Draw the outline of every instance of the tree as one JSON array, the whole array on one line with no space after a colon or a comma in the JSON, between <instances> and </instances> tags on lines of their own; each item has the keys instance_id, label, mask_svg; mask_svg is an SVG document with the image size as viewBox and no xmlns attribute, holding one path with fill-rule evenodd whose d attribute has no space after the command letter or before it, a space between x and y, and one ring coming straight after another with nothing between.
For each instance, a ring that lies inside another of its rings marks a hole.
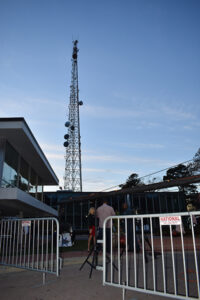
<instances>
[{"instance_id":1,"label":"tree","mask_svg":"<svg viewBox=\"0 0 200 300\"><path fill-rule=\"evenodd\" d=\"M200 147L193 158L193 160L189 165L190 170L192 175L195 175L199 173L200 169Z\"/></svg>"},{"instance_id":2,"label":"tree","mask_svg":"<svg viewBox=\"0 0 200 300\"><path fill-rule=\"evenodd\" d=\"M140 179L139 180L138 174L134 173L130 175L126 181L126 183L124 184L119 185L122 189L135 187L135 186L143 184L142 183Z\"/></svg>"},{"instance_id":3,"label":"tree","mask_svg":"<svg viewBox=\"0 0 200 300\"><path fill-rule=\"evenodd\" d=\"M199 148L195 155L193 159L195 163L199 165L200 167L200 148Z\"/></svg>"},{"instance_id":4,"label":"tree","mask_svg":"<svg viewBox=\"0 0 200 300\"><path fill-rule=\"evenodd\" d=\"M184 164L180 164L175 167L171 168L167 170L166 176L163 176L163 180L165 181L170 180L168 181L173 180L181 178L183 178L191 176L191 172L190 167L184 165ZM193 194L197 192L197 189L195 185L191 184L186 184L184 185L178 186L180 192L181 191L183 192L187 195Z\"/></svg>"},{"instance_id":5,"label":"tree","mask_svg":"<svg viewBox=\"0 0 200 300\"><path fill-rule=\"evenodd\" d=\"M163 179L164 181L169 180L174 180L174 179L187 177L191 174L190 173L188 169L185 165L181 164L180 164L176 166L167 170L166 176L163 176Z\"/></svg>"}]
</instances>

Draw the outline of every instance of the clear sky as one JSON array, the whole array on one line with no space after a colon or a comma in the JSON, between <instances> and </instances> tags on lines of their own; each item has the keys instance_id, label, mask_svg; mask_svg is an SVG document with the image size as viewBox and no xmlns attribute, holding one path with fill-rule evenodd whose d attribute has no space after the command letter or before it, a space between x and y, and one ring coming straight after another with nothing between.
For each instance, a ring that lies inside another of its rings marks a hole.
<instances>
[{"instance_id":1,"label":"clear sky","mask_svg":"<svg viewBox=\"0 0 200 300\"><path fill-rule=\"evenodd\" d=\"M79 39L79 54L78 58L79 78L79 97L84 103L80 110L83 180L83 191L99 191L124 182L132 172L142 176L193 158L200 145L200 0L79 0L75 1L49 0L0 0L0 117L24 117L60 180L62 187L65 163L64 158L65 150L63 146L65 130L64 124L67 119L70 90L72 39Z\"/></svg>"}]
</instances>

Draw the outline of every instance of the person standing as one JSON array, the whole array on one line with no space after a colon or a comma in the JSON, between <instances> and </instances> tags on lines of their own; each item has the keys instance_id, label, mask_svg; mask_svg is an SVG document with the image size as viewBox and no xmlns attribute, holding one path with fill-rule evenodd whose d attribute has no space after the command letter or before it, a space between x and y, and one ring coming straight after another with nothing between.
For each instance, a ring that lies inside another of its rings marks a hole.
<instances>
[{"instance_id":1,"label":"person standing","mask_svg":"<svg viewBox=\"0 0 200 300\"><path fill-rule=\"evenodd\" d=\"M113 208L107 204L107 200L105 199L104 198L103 203L100 207L97 208L96 215L99 220L99 239L102 239L103 235L103 227L104 221L107 217L111 216L115 216L115 212ZM111 224L110 219L106 224L106 251L109 252L110 252L110 232Z\"/></svg>"},{"instance_id":2,"label":"person standing","mask_svg":"<svg viewBox=\"0 0 200 300\"><path fill-rule=\"evenodd\" d=\"M88 253L90 250L90 246L92 238L93 240L93 244L94 246L96 241L95 238L95 209L96 208L92 207L89 209L88 218L89 233L88 242Z\"/></svg>"},{"instance_id":3,"label":"person standing","mask_svg":"<svg viewBox=\"0 0 200 300\"><path fill-rule=\"evenodd\" d=\"M133 220L132 218L128 218L127 221L127 234L128 250L129 252L133 252L134 248L133 242L134 238L134 234L135 234L136 250L136 252L139 252L140 250L140 248L136 234L133 231ZM124 203L123 204L123 215L133 215L134 213L133 209L129 208L126 202ZM125 231L125 223L124 225L124 233Z\"/></svg>"}]
</instances>

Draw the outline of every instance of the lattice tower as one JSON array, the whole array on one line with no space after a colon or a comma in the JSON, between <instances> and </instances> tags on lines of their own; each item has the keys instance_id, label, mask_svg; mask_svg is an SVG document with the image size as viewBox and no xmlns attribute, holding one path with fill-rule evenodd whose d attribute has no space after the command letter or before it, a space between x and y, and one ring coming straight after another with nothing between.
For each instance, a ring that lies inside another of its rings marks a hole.
<instances>
[{"instance_id":1,"label":"lattice tower","mask_svg":"<svg viewBox=\"0 0 200 300\"><path fill-rule=\"evenodd\" d=\"M79 100L78 77L78 65L77 61L79 48L78 50L77 45L78 41L76 39L73 43L72 62L71 82L70 91L70 95L69 112L68 119L65 125L68 129L68 133L64 135L65 140L64 145L66 148L65 165L64 188L66 190L78 191L82 191L82 181L81 158L81 153L80 130L79 106L83 104L83 102Z\"/></svg>"}]
</instances>

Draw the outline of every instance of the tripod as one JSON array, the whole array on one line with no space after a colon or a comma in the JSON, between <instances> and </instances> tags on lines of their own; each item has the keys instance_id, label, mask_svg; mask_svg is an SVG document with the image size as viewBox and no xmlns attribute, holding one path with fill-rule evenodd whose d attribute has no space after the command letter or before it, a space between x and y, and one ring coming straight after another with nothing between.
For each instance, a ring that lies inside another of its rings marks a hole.
<instances>
[{"instance_id":1,"label":"tripod","mask_svg":"<svg viewBox=\"0 0 200 300\"><path fill-rule=\"evenodd\" d=\"M85 260L82 264L79 270L83 270L82 269L86 263L90 265L91 267L90 271L89 278L91 278L93 269L96 269L96 267L98 263L98 254L99 250L97 248L97 244L95 243L88 254L88 255ZM93 253L92 262L92 263L89 261L90 255L91 257Z\"/></svg>"},{"instance_id":2,"label":"tripod","mask_svg":"<svg viewBox=\"0 0 200 300\"><path fill-rule=\"evenodd\" d=\"M90 265L91 269L90 270L89 278L91 278L93 270L93 269L97 269L98 263L98 255L102 248L97 242L91 249L88 255L82 264L79 270L82 270L84 266L86 263ZM110 262L111 261L109 256L106 252L106 264L107 266ZM114 263L115 262L112 262L112 266L118 271L118 269ZM89 260L89 258L93 255L92 260L92 264Z\"/></svg>"},{"instance_id":3,"label":"tripod","mask_svg":"<svg viewBox=\"0 0 200 300\"><path fill-rule=\"evenodd\" d=\"M102 246L99 245L97 246L98 243L96 242L97 240L97 216L95 213L95 244L90 251L88 255L83 263L80 268L81 271L82 269L86 263L90 265L91 268L89 278L91 278L93 269L97 269L98 263L98 255L100 250L102 250ZM103 228L99 228L98 237L100 243L102 243L103 233ZM109 244L107 241L108 236L109 237L107 233L108 229L107 227L106 232L105 242L107 247ZM111 261L109 257L107 257L107 251L106 253L106 263L110 263L110 261ZM88 260L93 253L92 263ZM95 210L96 212L97 204L97 200L95 200ZM94 226L93 223L92 225ZM116 268L115 265L114 267ZM101 268L102 270L102 267Z\"/></svg>"}]
</instances>

